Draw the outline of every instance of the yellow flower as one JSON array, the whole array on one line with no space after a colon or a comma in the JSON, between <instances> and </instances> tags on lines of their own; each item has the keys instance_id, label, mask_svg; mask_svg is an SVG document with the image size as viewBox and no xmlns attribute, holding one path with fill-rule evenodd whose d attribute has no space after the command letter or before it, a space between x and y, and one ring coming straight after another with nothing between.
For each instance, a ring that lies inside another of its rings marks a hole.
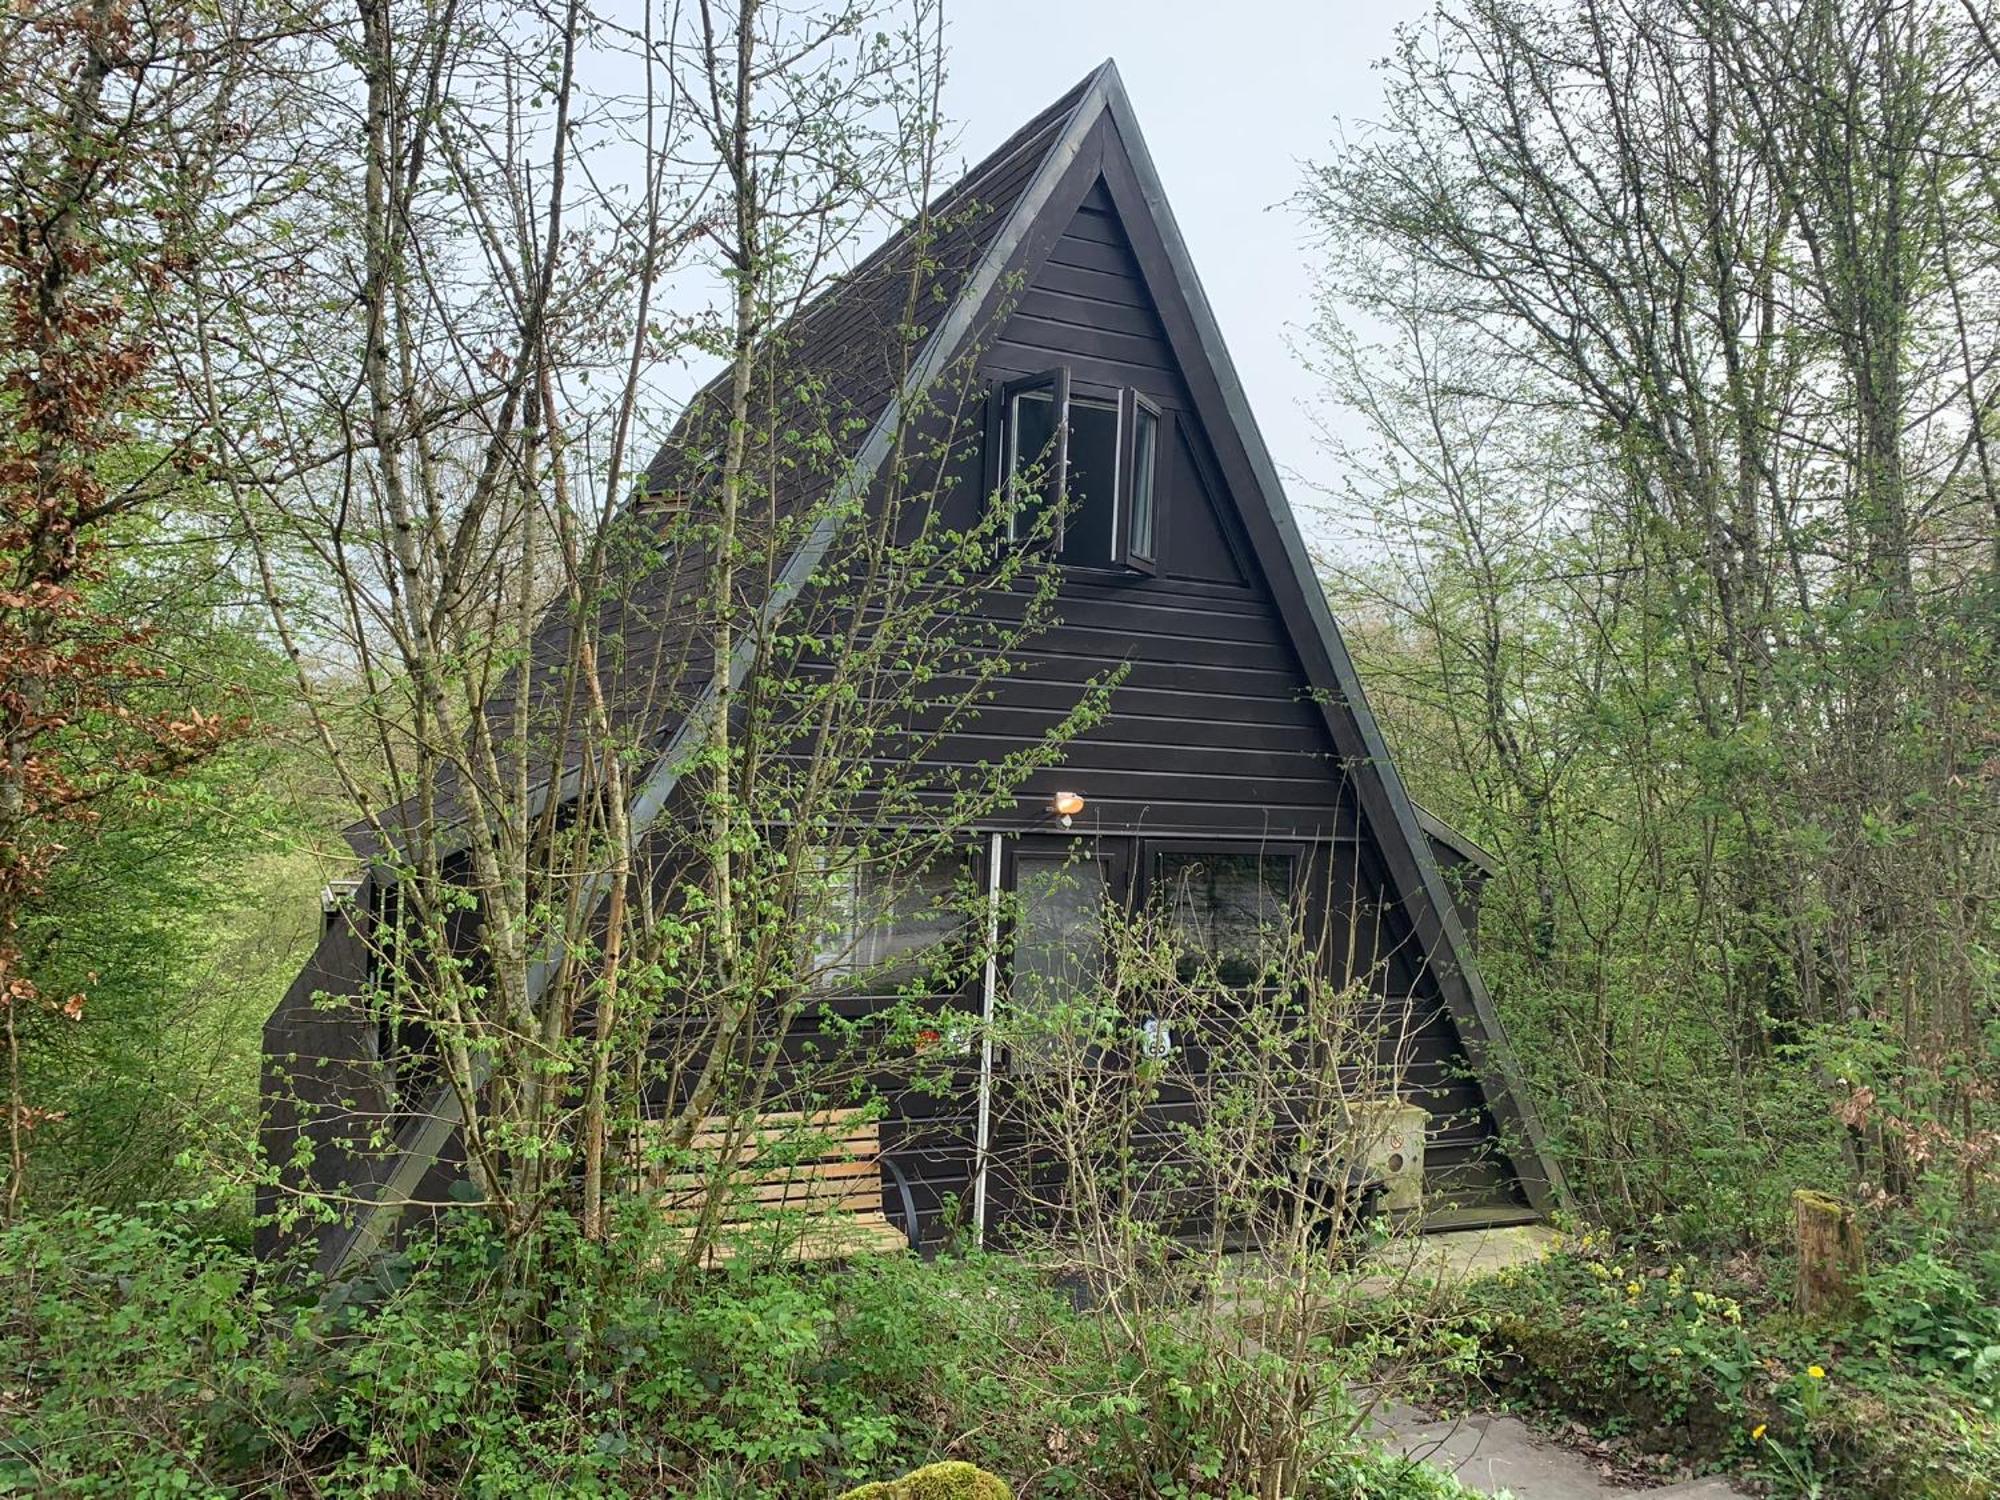
<instances>
[{"instance_id":1,"label":"yellow flower","mask_svg":"<svg viewBox=\"0 0 2000 1500\"><path fill-rule=\"evenodd\" d=\"M1763 1423L1758 1423L1751 1431L1750 1435L1753 1441L1762 1441L1767 1429L1767 1424Z\"/></svg>"},{"instance_id":2,"label":"yellow flower","mask_svg":"<svg viewBox=\"0 0 2000 1500\"><path fill-rule=\"evenodd\" d=\"M1626 1290L1629 1297L1637 1297L1640 1293L1641 1289L1640 1284L1636 1281L1627 1282Z\"/></svg>"},{"instance_id":3,"label":"yellow flower","mask_svg":"<svg viewBox=\"0 0 2000 1500\"><path fill-rule=\"evenodd\" d=\"M1826 1379L1826 1372L1820 1365L1815 1364L1808 1367L1806 1373L1809 1378L1816 1381Z\"/></svg>"}]
</instances>

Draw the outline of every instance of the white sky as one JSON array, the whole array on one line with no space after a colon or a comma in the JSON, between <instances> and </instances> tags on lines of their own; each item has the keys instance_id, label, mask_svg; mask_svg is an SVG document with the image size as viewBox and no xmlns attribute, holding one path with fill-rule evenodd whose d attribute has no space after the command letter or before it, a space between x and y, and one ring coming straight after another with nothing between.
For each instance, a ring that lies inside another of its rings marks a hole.
<instances>
[{"instance_id":1,"label":"white sky","mask_svg":"<svg viewBox=\"0 0 2000 1500\"><path fill-rule=\"evenodd\" d=\"M1283 205L1300 183L1305 161L1325 157L1342 121L1350 130L1377 117L1381 91L1372 65L1391 51L1396 24L1418 19L1431 8L1427 0L1072 0L1058 4L960 0L950 8L948 78L943 102L967 162L976 161L1105 58L1115 59L1169 199L1267 442L1301 512L1312 504L1308 481L1325 478L1328 460L1318 449L1308 408L1317 392L1286 340L1311 316L1313 257L1297 217Z\"/></svg>"}]
</instances>

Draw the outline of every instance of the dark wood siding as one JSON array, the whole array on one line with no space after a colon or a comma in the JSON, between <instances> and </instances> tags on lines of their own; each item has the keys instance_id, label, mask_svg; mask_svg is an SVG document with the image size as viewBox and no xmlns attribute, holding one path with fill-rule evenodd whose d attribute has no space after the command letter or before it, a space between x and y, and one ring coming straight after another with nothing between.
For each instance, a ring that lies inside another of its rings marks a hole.
<instances>
[{"instance_id":1,"label":"dark wood siding","mask_svg":"<svg viewBox=\"0 0 2000 1500\"><path fill-rule=\"evenodd\" d=\"M379 1179L386 1163L361 1147L389 1118L390 1095L382 1066L379 1029L360 1003L369 965L369 946L357 924L365 928L366 915L340 911L327 914L318 946L263 1027L261 1088L263 1104L260 1138L266 1161L279 1170L280 1183L260 1182L256 1192L256 1244L259 1255L272 1256L288 1242L275 1219L291 1191L364 1191ZM329 1230L308 1218L299 1233L319 1245ZM323 1000L331 994L357 997L351 1005L333 1007ZM300 1169L301 1137L311 1144Z\"/></svg>"},{"instance_id":2,"label":"dark wood siding","mask_svg":"<svg viewBox=\"0 0 2000 1500\"><path fill-rule=\"evenodd\" d=\"M1352 835L1354 811L1323 720L1271 594L1246 561L1249 551L1219 484L1175 358L1123 231L1100 182L1090 192L986 350L981 372L994 383L1060 365L1070 368L1075 395L1109 397L1129 385L1157 403L1169 423L1156 492L1162 520L1158 577L1103 570L1069 569L1061 591L1058 623L1019 652L1022 669L998 686L995 703L959 748L973 760L1050 728L1076 702L1081 684L1117 669L1125 674L1112 695L1110 717L1070 746L1065 767L1037 775L1024 790L1024 816L1059 786L1082 792L1089 802L1079 828L1282 838ZM998 594L984 605L997 619L1019 619L1021 601ZM978 504L978 485L964 485L955 504Z\"/></svg>"},{"instance_id":3,"label":"dark wood siding","mask_svg":"<svg viewBox=\"0 0 2000 1500\"><path fill-rule=\"evenodd\" d=\"M1060 592L1060 623L1034 643L1029 669L1005 682L976 730L992 747L1045 730L1074 699L1073 685L1117 666L1127 674L1112 694L1109 717L1070 747L1065 765L1030 782L1023 817L1058 786L1081 792L1089 801L1078 831L1138 835L1329 841L1351 876L1351 912L1329 918L1367 924L1357 955L1381 988L1384 1045L1398 1052L1410 1095L1433 1114L1426 1158L1435 1205L1513 1208L1521 1202L1494 1126L1425 957L1411 949L1410 926L1383 896L1387 875L1358 822L1357 803L1271 590L1257 568L1135 255L1101 182L1088 193L984 355L984 373L995 382L1066 365L1076 394L1103 397L1129 384L1159 405L1172 427L1158 493L1162 531L1158 577L1070 569ZM1010 601L998 597L989 607L1006 618Z\"/></svg>"},{"instance_id":4,"label":"dark wood siding","mask_svg":"<svg viewBox=\"0 0 2000 1500\"><path fill-rule=\"evenodd\" d=\"M1259 572L1130 245L1100 184L1092 189L983 352L980 375L992 384L1066 365L1074 394L1104 398L1130 384L1161 407L1171 428L1159 481L1160 567L1157 577L1094 569L1065 570L1054 625L1014 651L1016 670L995 684L992 705L930 753L927 763L963 767L993 762L1058 725L1088 681L1122 670L1106 719L1066 747L1061 766L1030 778L1008 828L1048 830L1046 799L1058 788L1081 792L1088 802L1073 831L1113 839L1267 840L1332 851L1342 893L1328 902L1334 950L1345 951L1347 927L1357 925L1356 960L1382 996L1376 1020L1412 1099L1430 1110L1427 1199L1438 1209L1514 1210L1522 1203L1453 1023L1400 914L1382 899L1387 872L1359 824L1358 804L1271 588ZM976 1058L941 1096L911 1093L879 1079L894 1102L883 1140L909 1175L931 1244L950 1232L943 1208L970 1200L976 1127ZM965 452L966 471L952 491L953 525L969 524L981 496L976 451ZM999 622L1019 622L1024 598L997 592L982 599L980 613ZM796 1046L824 1045L818 1021L804 1019ZM847 1017L890 1002L855 996L840 1003ZM1008 1155L1008 1122L996 1117L996 1154ZM936 1001L977 1011L976 994ZM1176 1110L1171 1100L1161 1103L1163 1131Z\"/></svg>"}]
</instances>

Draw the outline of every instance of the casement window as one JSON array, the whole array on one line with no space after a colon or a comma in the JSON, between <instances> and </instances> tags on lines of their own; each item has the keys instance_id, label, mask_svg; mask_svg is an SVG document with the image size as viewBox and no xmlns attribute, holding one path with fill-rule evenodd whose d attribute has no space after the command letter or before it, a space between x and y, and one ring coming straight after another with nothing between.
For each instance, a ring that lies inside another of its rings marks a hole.
<instances>
[{"instance_id":1,"label":"casement window","mask_svg":"<svg viewBox=\"0 0 2000 1500\"><path fill-rule=\"evenodd\" d=\"M1122 533L1124 565L1148 573L1156 571L1159 522L1158 485L1163 418L1160 409L1136 390L1126 389L1121 400L1121 465L1124 476L1123 491L1116 522Z\"/></svg>"},{"instance_id":2,"label":"casement window","mask_svg":"<svg viewBox=\"0 0 2000 1500\"><path fill-rule=\"evenodd\" d=\"M1172 850L1156 853L1151 887L1176 945L1179 972L1185 980L1206 969L1227 985L1241 987L1256 984L1281 961L1294 913L1295 863L1292 854L1263 850L1242 852Z\"/></svg>"},{"instance_id":3,"label":"casement window","mask_svg":"<svg viewBox=\"0 0 2000 1500\"><path fill-rule=\"evenodd\" d=\"M959 885L964 860L952 853L910 868L899 866L880 855L869 857L855 850L820 851L800 901L814 933L813 988L820 991L864 988L883 993L900 991L921 975L964 936L967 926L965 903Z\"/></svg>"},{"instance_id":4,"label":"casement window","mask_svg":"<svg viewBox=\"0 0 2000 1500\"><path fill-rule=\"evenodd\" d=\"M1164 421L1161 408L1130 387L1107 395L1073 391L1067 368L996 385L988 406L988 490L1004 508L1007 540L1016 544L1043 541L1063 563L1079 567L1116 568L1149 574L1157 570L1162 509L1159 492Z\"/></svg>"}]
</instances>

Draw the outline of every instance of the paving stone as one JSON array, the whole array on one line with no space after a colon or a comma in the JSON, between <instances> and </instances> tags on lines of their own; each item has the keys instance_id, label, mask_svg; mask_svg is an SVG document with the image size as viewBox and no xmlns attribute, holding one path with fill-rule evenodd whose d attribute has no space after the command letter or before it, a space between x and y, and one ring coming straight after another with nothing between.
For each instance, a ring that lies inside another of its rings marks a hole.
<instances>
[{"instance_id":1,"label":"paving stone","mask_svg":"<svg viewBox=\"0 0 2000 1500\"><path fill-rule=\"evenodd\" d=\"M1380 1441L1390 1442L1400 1434L1429 1425L1433 1419L1415 1408L1391 1399L1378 1399L1370 1412L1364 1428L1368 1435ZM1358 1405L1372 1398L1367 1391L1357 1391L1352 1394Z\"/></svg>"},{"instance_id":2,"label":"paving stone","mask_svg":"<svg viewBox=\"0 0 2000 1500\"><path fill-rule=\"evenodd\" d=\"M1724 1478L1711 1476L1665 1487L1643 1490L1624 1490L1615 1492L1614 1500L1671 1500L1751 1500L1747 1492L1737 1487ZM1530 1496L1520 1500L1531 1500Z\"/></svg>"}]
</instances>

